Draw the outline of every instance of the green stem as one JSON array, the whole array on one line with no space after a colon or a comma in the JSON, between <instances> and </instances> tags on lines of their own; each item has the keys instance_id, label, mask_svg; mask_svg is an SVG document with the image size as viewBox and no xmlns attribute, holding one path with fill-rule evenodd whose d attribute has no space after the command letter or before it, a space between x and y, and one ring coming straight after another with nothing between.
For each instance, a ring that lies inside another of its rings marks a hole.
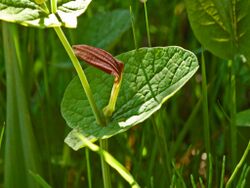
<instances>
[{"instance_id":1,"label":"green stem","mask_svg":"<svg viewBox=\"0 0 250 188\"><path fill-rule=\"evenodd\" d=\"M249 151L250 151L250 139L249 141L245 151L244 152L244 153L241 159L235 168L227 183L226 184L225 188L229 188L231 186L232 182L236 176L236 175L243 164L247 156Z\"/></svg>"},{"instance_id":2,"label":"green stem","mask_svg":"<svg viewBox=\"0 0 250 188\"><path fill-rule=\"evenodd\" d=\"M89 102L97 122L99 125L104 126L106 125L103 114L100 112L96 105L95 101L85 74L77 58L74 54L73 50L70 45L65 36L61 28L59 27L55 27L54 29L62 43L70 58L76 70L81 83ZM101 158L101 162L103 170L102 169L105 188L109 188L111 187L110 178L109 167L105 162L105 161L102 156ZM108 141L106 140L100 140L100 145L102 149L107 150L108 150Z\"/></svg>"},{"instance_id":3,"label":"green stem","mask_svg":"<svg viewBox=\"0 0 250 188\"><path fill-rule=\"evenodd\" d=\"M51 13L50 12L45 2L44 2L40 5L42 9L46 14L47 14Z\"/></svg>"},{"instance_id":4,"label":"green stem","mask_svg":"<svg viewBox=\"0 0 250 188\"><path fill-rule=\"evenodd\" d=\"M134 16L131 5L130 7L130 14L132 27L133 37L135 49L138 49L137 41L135 27L135 21Z\"/></svg>"},{"instance_id":5,"label":"green stem","mask_svg":"<svg viewBox=\"0 0 250 188\"><path fill-rule=\"evenodd\" d=\"M161 112L159 112L154 115L153 116L152 121L154 129L154 131L156 135L156 137L159 143L161 155L162 155L164 166L163 164L163 169L165 174L166 184L168 186L170 185L171 175L171 167L170 160L171 162L171 157L169 153L167 141L165 134L164 128L162 122L161 117L159 117L160 113Z\"/></svg>"},{"instance_id":6,"label":"green stem","mask_svg":"<svg viewBox=\"0 0 250 188\"><path fill-rule=\"evenodd\" d=\"M209 157L211 152L210 139L210 133L209 122L208 105L207 88L206 72L206 68L205 63L204 53L202 51L202 105L203 111L202 109L203 114L204 132L204 138L206 150L207 156L207 160L209 168L207 170L208 180L208 184L207 182L208 188L212 187L211 186L212 178L212 175L210 175L212 170L211 167L212 167L211 162L211 157Z\"/></svg>"},{"instance_id":7,"label":"green stem","mask_svg":"<svg viewBox=\"0 0 250 188\"><path fill-rule=\"evenodd\" d=\"M221 170L222 168L221 172L220 183L220 187L218 188L223 188L224 179L225 173L225 165L226 157L224 154L222 163L222 167Z\"/></svg>"},{"instance_id":8,"label":"green stem","mask_svg":"<svg viewBox=\"0 0 250 188\"><path fill-rule=\"evenodd\" d=\"M105 161L121 175L124 179L125 180L129 183L132 188L138 188L140 187L137 182L136 182L134 178L124 166L120 163L109 153L98 146L94 144L81 134L77 133L76 134L76 135L83 143L85 145L91 150L97 153L102 156ZM101 143L104 144L106 143Z\"/></svg>"},{"instance_id":9,"label":"green stem","mask_svg":"<svg viewBox=\"0 0 250 188\"><path fill-rule=\"evenodd\" d=\"M103 176L104 188L111 188L110 170L110 169L106 162L105 161L104 157L105 156L101 155L101 159L102 171ZM100 143L101 150L102 149L108 151L108 139L104 139L99 141Z\"/></svg>"},{"instance_id":10,"label":"green stem","mask_svg":"<svg viewBox=\"0 0 250 188\"><path fill-rule=\"evenodd\" d=\"M149 27L148 15L147 11L147 7L146 2L148 1L145 0L144 3L144 8L145 18L146 26L147 36L148 42L148 46L151 47L151 41Z\"/></svg>"},{"instance_id":11,"label":"green stem","mask_svg":"<svg viewBox=\"0 0 250 188\"><path fill-rule=\"evenodd\" d=\"M105 126L105 122L103 120L102 115L98 108L97 107L91 90L85 74L77 58L74 54L73 50L71 47L71 46L67 40L61 28L59 27L54 27L54 29L58 36L60 40L68 54L71 60L81 82L83 88L85 92L91 107L97 122L100 125Z\"/></svg>"},{"instance_id":12,"label":"green stem","mask_svg":"<svg viewBox=\"0 0 250 188\"><path fill-rule=\"evenodd\" d=\"M236 89L235 72L235 64L236 62L231 61L233 60L229 60L228 65L229 63L230 73L230 91L231 97L230 95L231 100L230 107L230 115L231 119L230 124L231 149L232 168L232 169L236 166L237 156L237 135L236 118Z\"/></svg>"},{"instance_id":13,"label":"green stem","mask_svg":"<svg viewBox=\"0 0 250 188\"><path fill-rule=\"evenodd\" d=\"M51 0L51 11L52 13L56 13L57 11L57 0Z\"/></svg>"},{"instance_id":14,"label":"green stem","mask_svg":"<svg viewBox=\"0 0 250 188\"><path fill-rule=\"evenodd\" d=\"M92 188L92 180L91 176L92 178L91 173L90 161L89 154L89 149L87 148L85 148L85 153L87 165L87 172L88 176L87 174L88 180L88 188Z\"/></svg>"},{"instance_id":15,"label":"green stem","mask_svg":"<svg viewBox=\"0 0 250 188\"><path fill-rule=\"evenodd\" d=\"M195 124L193 122L197 116L198 111L199 112L201 104L201 99L199 99L199 100L196 104L191 113L191 114L186 122L183 127L180 133L179 133L175 143L173 145L171 151L170 149L170 154L171 158L173 158L183 142L184 139L189 130L192 130L192 128Z\"/></svg>"},{"instance_id":16,"label":"green stem","mask_svg":"<svg viewBox=\"0 0 250 188\"><path fill-rule=\"evenodd\" d=\"M38 33L38 41L40 49L40 52L39 53L42 63L43 61L42 66L43 74L45 90L46 99L48 102L50 98L49 89L47 69L46 59L45 48L46 50L45 43L44 30L39 30Z\"/></svg>"},{"instance_id":17,"label":"green stem","mask_svg":"<svg viewBox=\"0 0 250 188\"><path fill-rule=\"evenodd\" d=\"M109 101L108 105L105 108L104 106L103 112L105 117L107 118L111 117L114 111L115 111L115 107L118 96L120 90L123 74L121 74L119 80L115 81L113 85Z\"/></svg>"}]
</instances>

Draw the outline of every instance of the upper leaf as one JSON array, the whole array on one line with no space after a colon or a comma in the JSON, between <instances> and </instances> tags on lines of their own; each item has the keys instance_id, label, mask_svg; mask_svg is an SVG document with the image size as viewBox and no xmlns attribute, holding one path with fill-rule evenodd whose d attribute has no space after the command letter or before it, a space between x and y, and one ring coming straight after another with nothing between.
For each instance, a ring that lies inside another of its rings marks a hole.
<instances>
[{"instance_id":1,"label":"upper leaf","mask_svg":"<svg viewBox=\"0 0 250 188\"><path fill-rule=\"evenodd\" d=\"M244 55L250 61L250 45L248 41L250 40L250 15L249 11L250 1L246 0L207 0L185 0L187 8L189 19L194 33L203 46L217 56L227 59L233 59L237 55Z\"/></svg>"},{"instance_id":2,"label":"upper leaf","mask_svg":"<svg viewBox=\"0 0 250 188\"><path fill-rule=\"evenodd\" d=\"M109 12L101 13L97 14L90 18L83 17L82 19L80 18L78 23L80 27L73 31L74 33L77 37L77 43L80 44L86 44L97 47L106 49L110 48L125 31L128 30L131 25L129 11L127 10L117 9L119 10L114 10Z\"/></svg>"},{"instance_id":3,"label":"upper leaf","mask_svg":"<svg viewBox=\"0 0 250 188\"><path fill-rule=\"evenodd\" d=\"M198 70L198 63L194 54L179 47L159 47L155 48L143 48L122 54L116 57L125 64L122 83L115 110L107 126L103 127L97 124L79 80L78 77L74 78L68 86L66 90L62 101L61 108L62 114L68 124L73 130L67 137L65 142L74 149L78 149L84 145L74 134L74 132L80 132L86 137L92 140L107 138L124 131L148 118L161 107L162 103L164 102L180 89L193 75ZM86 72L92 90L99 109L103 109L108 103L111 89L113 84L114 78L92 67L87 67Z\"/></svg>"},{"instance_id":4,"label":"upper leaf","mask_svg":"<svg viewBox=\"0 0 250 188\"><path fill-rule=\"evenodd\" d=\"M0 20L11 22L19 23L25 26L48 27L64 26L67 27L76 27L77 23L77 17L81 15L85 11L89 4L90 4L91 0L65 0L58 4L57 16L54 14L50 14L48 10L45 8L44 4L40 5L35 3L35 1L29 0L18 0L20 1L12 0L0 0Z\"/></svg>"}]
</instances>

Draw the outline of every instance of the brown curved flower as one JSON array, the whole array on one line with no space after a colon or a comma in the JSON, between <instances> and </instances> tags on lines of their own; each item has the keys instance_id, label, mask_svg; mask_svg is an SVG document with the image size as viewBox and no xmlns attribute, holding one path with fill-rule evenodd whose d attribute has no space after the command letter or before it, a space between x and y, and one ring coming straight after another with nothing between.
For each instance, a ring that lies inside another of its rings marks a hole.
<instances>
[{"instance_id":1,"label":"brown curved flower","mask_svg":"<svg viewBox=\"0 0 250 188\"><path fill-rule=\"evenodd\" d=\"M109 53L102 49L86 45L73 45L73 49L75 54L79 59L84 61L89 64L107 73L115 76L116 77L116 81L118 81L122 73L124 66L124 64L118 60L117 60Z\"/></svg>"}]
</instances>

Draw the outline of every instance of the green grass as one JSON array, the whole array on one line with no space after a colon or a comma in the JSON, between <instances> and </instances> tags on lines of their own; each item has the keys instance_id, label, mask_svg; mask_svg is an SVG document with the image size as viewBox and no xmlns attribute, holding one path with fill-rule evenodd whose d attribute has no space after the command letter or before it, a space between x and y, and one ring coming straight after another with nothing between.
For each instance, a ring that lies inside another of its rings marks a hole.
<instances>
[{"instance_id":1,"label":"green grass","mask_svg":"<svg viewBox=\"0 0 250 188\"><path fill-rule=\"evenodd\" d=\"M92 2L86 13L81 16L80 21L84 23L93 18L99 13L111 11L117 8L123 8L129 10L132 17L129 21L131 28L111 39L112 32L105 38L107 46L103 47L114 55L137 48L145 46L156 46L179 45L196 53L200 63L200 69L192 79L174 96L165 103L162 108L149 119L124 133L120 134L109 139L109 148L99 148L91 145L93 150L85 149L76 152L64 145L64 138L70 130L63 119L60 112L60 103L66 86L76 73L65 50L53 29L40 30L16 25L15 29L7 30L13 32L13 43L5 41L7 32L5 24L1 22L0 32L6 35L0 37L0 111L1 141L0 176L0 187L6 187L6 173L19 167L6 167L6 163L10 164L6 156L14 157L13 149L24 155L16 155L18 163L28 169L25 177L31 181L44 186L57 188L103 187L102 170L100 156L106 156L109 164L113 167L109 169L108 177L112 184L105 187L127 187L131 184L143 187L228 187L250 187L250 158L249 152L250 128L236 125L236 113L250 108L249 96L250 88L250 68L249 63L240 63L236 60L227 62L202 49L190 27L185 9L185 4L181 1L172 1L167 6L163 0L144 3L137 1L108 1L101 0ZM77 42L88 28L83 28L80 23L78 31L63 29L67 40ZM39 165L39 174L34 168L26 165L30 159ZM20 178L15 182L23 186L28 185ZM21 141L10 142L16 133ZM21 130L17 125L28 125L27 129ZM31 144L30 148L36 147L34 151L28 149L24 143ZM7 81L13 77L17 82ZM8 67L8 62L17 64ZM207 159L201 159L206 152ZM8 96L14 99L8 102ZM16 74L9 73L15 69ZM20 83L15 87L11 87L16 83ZM11 122L14 128L10 130Z\"/></svg>"}]
</instances>

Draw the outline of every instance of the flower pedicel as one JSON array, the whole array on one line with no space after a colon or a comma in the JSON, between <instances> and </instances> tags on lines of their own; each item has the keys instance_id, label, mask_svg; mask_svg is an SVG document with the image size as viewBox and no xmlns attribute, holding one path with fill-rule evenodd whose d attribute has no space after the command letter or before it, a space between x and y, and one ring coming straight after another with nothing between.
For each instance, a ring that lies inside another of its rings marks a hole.
<instances>
[{"instance_id":1,"label":"flower pedicel","mask_svg":"<svg viewBox=\"0 0 250 188\"><path fill-rule=\"evenodd\" d=\"M118 95L120 89L122 78L122 73L124 68L124 64L118 60L117 60L109 53L102 49L86 45L74 45L73 48L75 54L79 59L84 61L89 64L105 72L114 76L115 76L115 79L111 93L110 99L108 104L103 110L104 115L108 118L111 117L115 109L115 106Z\"/></svg>"}]
</instances>

